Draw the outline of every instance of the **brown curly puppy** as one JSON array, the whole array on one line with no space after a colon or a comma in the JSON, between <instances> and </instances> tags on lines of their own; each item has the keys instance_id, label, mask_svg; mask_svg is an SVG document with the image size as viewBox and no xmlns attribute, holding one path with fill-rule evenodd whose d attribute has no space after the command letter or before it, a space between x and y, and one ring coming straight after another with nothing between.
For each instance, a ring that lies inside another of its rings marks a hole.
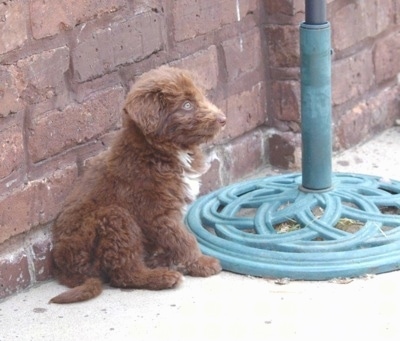
<instances>
[{"instance_id":1,"label":"brown curly puppy","mask_svg":"<svg viewBox=\"0 0 400 341\"><path fill-rule=\"evenodd\" d=\"M53 256L55 273L61 284L73 288L51 299L52 303L69 303L87 300L101 294L103 282L109 282L111 286L123 288L143 288L155 290L174 287L182 280L182 274L206 277L220 272L221 268L217 259L202 255L194 237L185 227L183 217L187 204L194 200L199 191L199 176L207 170L199 145L211 140L226 123L226 117L219 109L208 101L192 80L188 72L165 66L142 75L132 88L127 97L124 109L127 118L126 123L109 150L98 157L72 191L53 227Z\"/></svg>"}]
</instances>

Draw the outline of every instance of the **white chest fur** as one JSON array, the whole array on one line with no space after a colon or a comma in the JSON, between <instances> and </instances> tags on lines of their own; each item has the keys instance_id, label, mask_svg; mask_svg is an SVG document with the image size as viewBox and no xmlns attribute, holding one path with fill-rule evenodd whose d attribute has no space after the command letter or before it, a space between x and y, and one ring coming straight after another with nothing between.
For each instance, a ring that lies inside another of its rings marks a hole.
<instances>
[{"instance_id":1,"label":"white chest fur","mask_svg":"<svg viewBox=\"0 0 400 341\"><path fill-rule=\"evenodd\" d=\"M188 200L191 201L195 200L200 190L200 179L201 173L197 172L192 169L192 157L186 152L179 152L179 159L183 166L184 170L182 176L183 181L185 186L186 192L185 194Z\"/></svg>"}]
</instances>

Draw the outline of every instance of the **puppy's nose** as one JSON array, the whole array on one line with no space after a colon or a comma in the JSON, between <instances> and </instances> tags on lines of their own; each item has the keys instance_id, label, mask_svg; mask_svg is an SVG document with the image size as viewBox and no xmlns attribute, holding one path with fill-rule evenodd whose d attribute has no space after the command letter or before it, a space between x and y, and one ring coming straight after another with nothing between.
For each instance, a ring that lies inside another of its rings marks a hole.
<instances>
[{"instance_id":1,"label":"puppy's nose","mask_svg":"<svg viewBox=\"0 0 400 341\"><path fill-rule=\"evenodd\" d=\"M222 113L218 113L217 118L218 123L219 123L223 126L225 126L226 122L226 116Z\"/></svg>"}]
</instances>

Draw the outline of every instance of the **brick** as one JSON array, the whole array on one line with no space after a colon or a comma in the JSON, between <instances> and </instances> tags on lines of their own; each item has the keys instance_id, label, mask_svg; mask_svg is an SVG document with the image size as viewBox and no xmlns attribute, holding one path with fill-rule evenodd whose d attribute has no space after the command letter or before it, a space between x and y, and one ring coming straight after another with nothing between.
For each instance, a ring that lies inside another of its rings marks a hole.
<instances>
[{"instance_id":1,"label":"brick","mask_svg":"<svg viewBox=\"0 0 400 341\"><path fill-rule=\"evenodd\" d=\"M201 50L189 56L172 63L170 65L189 70L196 76L196 81L203 89L207 91L214 90L217 86L219 75L217 49L215 45L211 45L210 47L205 50Z\"/></svg>"},{"instance_id":2,"label":"brick","mask_svg":"<svg viewBox=\"0 0 400 341\"><path fill-rule=\"evenodd\" d=\"M334 62L332 68L332 101L334 105L338 105L364 94L374 85L374 78L373 67L371 50L365 49L346 58Z\"/></svg>"},{"instance_id":3,"label":"brick","mask_svg":"<svg viewBox=\"0 0 400 341\"><path fill-rule=\"evenodd\" d=\"M348 148L362 141L368 135L368 131L370 127L367 107L365 103L362 102L352 109L347 111L340 120L337 129L337 135L339 140L342 147Z\"/></svg>"},{"instance_id":4,"label":"brick","mask_svg":"<svg viewBox=\"0 0 400 341\"><path fill-rule=\"evenodd\" d=\"M222 43L225 57L227 73L228 73L228 80L232 82L236 80L245 74L255 70L260 66L262 61L261 48L260 33L258 28L257 28L245 33L241 33L236 37Z\"/></svg>"},{"instance_id":5,"label":"brick","mask_svg":"<svg viewBox=\"0 0 400 341\"><path fill-rule=\"evenodd\" d=\"M34 39L39 39L57 34L63 29L71 29L75 25L75 21L71 12L66 11L65 5L66 1L56 1L56 2L49 0L35 0L30 1L31 27ZM84 5L80 1L78 4Z\"/></svg>"},{"instance_id":6,"label":"brick","mask_svg":"<svg viewBox=\"0 0 400 341\"><path fill-rule=\"evenodd\" d=\"M395 23L396 25L400 24L400 13L399 8L400 10L400 4L398 0L395 0L394 8L395 10Z\"/></svg>"},{"instance_id":7,"label":"brick","mask_svg":"<svg viewBox=\"0 0 400 341\"><path fill-rule=\"evenodd\" d=\"M108 28L97 30L83 40L78 44L73 52L72 58L75 76L80 82L89 80L115 70L118 66L139 61L162 49L163 43L161 28L161 19L159 15L151 11L136 16L125 21L111 24Z\"/></svg>"},{"instance_id":8,"label":"brick","mask_svg":"<svg viewBox=\"0 0 400 341\"><path fill-rule=\"evenodd\" d=\"M228 24L235 22L237 19L236 2L229 0L219 0L221 1L208 0L196 1L186 0L180 1L173 1L173 7L172 9L174 25L174 33L175 41L179 42L215 31Z\"/></svg>"},{"instance_id":9,"label":"brick","mask_svg":"<svg viewBox=\"0 0 400 341\"><path fill-rule=\"evenodd\" d=\"M298 156L300 153L300 135L289 132L283 132L285 133L274 134L268 138L269 152L269 160L271 165L277 167L284 169L294 168L298 168L300 161Z\"/></svg>"},{"instance_id":10,"label":"brick","mask_svg":"<svg viewBox=\"0 0 400 341\"><path fill-rule=\"evenodd\" d=\"M266 25L267 48L269 59L269 66L274 67L298 67L300 64L299 52L300 54L299 39L299 31L298 26L290 25Z\"/></svg>"},{"instance_id":11,"label":"brick","mask_svg":"<svg viewBox=\"0 0 400 341\"><path fill-rule=\"evenodd\" d=\"M27 1L23 0L5 0L0 3L0 55L7 52L22 46L28 38L27 17L28 19Z\"/></svg>"},{"instance_id":12,"label":"brick","mask_svg":"<svg viewBox=\"0 0 400 341\"><path fill-rule=\"evenodd\" d=\"M370 37L374 37L388 28L394 20L394 14L395 12L392 0L371 0L367 1L363 0L357 0L346 5L339 9L332 18L332 40L334 49L337 51L343 50Z\"/></svg>"},{"instance_id":13,"label":"brick","mask_svg":"<svg viewBox=\"0 0 400 341\"><path fill-rule=\"evenodd\" d=\"M120 120L120 110L124 97L124 90L120 87L116 87L111 89L98 92L90 98L85 101L82 105L74 104L68 106L63 111L55 110L36 116L33 121L29 131L29 138L28 149L33 162L37 162L50 157L75 146L86 142L101 135L110 130L117 127Z\"/></svg>"},{"instance_id":14,"label":"brick","mask_svg":"<svg viewBox=\"0 0 400 341\"><path fill-rule=\"evenodd\" d=\"M394 122L396 118L400 117L400 100L399 95L400 87L399 85L396 87L386 88L375 96L368 98L367 105L370 109L370 116L372 130L371 128L370 132L371 134L375 134L393 126L393 122Z\"/></svg>"},{"instance_id":15,"label":"brick","mask_svg":"<svg viewBox=\"0 0 400 341\"><path fill-rule=\"evenodd\" d=\"M59 213L64 201L77 178L78 174L76 166L70 166L60 170L56 170L51 175L44 178L32 181L31 183L35 188L35 193L34 202L31 203L30 214L30 225L32 226L43 225L55 219Z\"/></svg>"},{"instance_id":16,"label":"brick","mask_svg":"<svg viewBox=\"0 0 400 341\"><path fill-rule=\"evenodd\" d=\"M24 89L22 93L23 98L27 103L31 104L49 100L54 100L59 104L65 104L68 98L68 94L64 80L65 74L69 68L69 48L65 46L46 51L33 55L27 58L19 60L17 64L18 71L22 74L22 81L24 84Z\"/></svg>"},{"instance_id":17,"label":"brick","mask_svg":"<svg viewBox=\"0 0 400 341\"><path fill-rule=\"evenodd\" d=\"M117 86L121 84L121 79L117 72L105 75L100 78L97 78L91 81L87 81L83 83L77 83L73 84L74 99L79 103L84 102L90 95L98 91Z\"/></svg>"},{"instance_id":18,"label":"brick","mask_svg":"<svg viewBox=\"0 0 400 341\"><path fill-rule=\"evenodd\" d=\"M149 8L153 11L157 13L163 11L162 7L161 0L136 0L133 3L134 14L139 14L144 13L149 11Z\"/></svg>"},{"instance_id":19,"label":"brick","mask_svg":"<svg viewBox=\"0 0 400 341\"><path fill-rule=\"evenodd\" d=\"M304 0L271 0L265 2L266 11L270 15L276 16L277 14L280 15L293 16L298 13L304 12Z\"/></svg>"},{"instance_id":20,"label":"brick","mask_svg":"<svg viewBox=\"0 0 400 341\"><path fill-rule=\"evenodd\" d=\"M10 193L4 198L0 200L0 212L3 212L0 216L0 244L11 237L19 234L28 230L30 226L30 218L31 206L34 198L35 188L29 184L21 188L17 189Z\"/></svg>"},{"instance_id":21,"label":"brick","mask_svg":"<svg viewBox=\"0 0 400 341\"><path fill-rule=\"evenodd\" d=\"M272 111L275 118L282 121L291 121L300 122L300 104L301 100L300 95L300 85L298 81L273 81L271 91L272 91L271 95Z\"/></svg>"},{"instance_id":22,"label":"brick","mask_svg":"<svg viewBox=\"0 0 400 341\"><path fill-rule=\"evenodd\" d=\"M400 111L398 95L399 88L387 88L375 96L371 96L366 100L358 102L356 105L349 109L337 119L336 128L335 132L338 148L348 148L357 144L367 139L377 133L392 126L395 119L400 115Z\"/></svg>"},{"instance_id":23,"label":"brick","mask_svg":"<svg viewBox=\"0 0 400 341\"><path fill-rule=\"evenodd\" d=\"M241 20L248 15L258 11L259 5L259 1L257 0L248 0L246 1L237 1L235 5L239 7L238 8L239 13L237 12L236 11L237 20L240 16L240 20Z\"/></svg>"},{"instance_id":24,"label":"brick","mask_svg":"<svg viewBox=\"0 0 400 341\"><path fill-rule=\"evenodd\" d=\"M293 5L292 1L288 0L274 0L270 1L266 1L265 4L266 10L269 15L275 15L278 13L288 15L293 15Z\"/></svg>"},{"instance_id":25,"label":"brick","mask_svg":"<svg viewBox=\"0 0 400 341\"><path fill-rule=\"evenodd\" d=\"M31 227L48 223L55 218L61 208L61 206L77 176L77 171L76 166L61 170L56 171L50 176L29 182L25 185L11 192L4 198L0 202L0 212L2 212L0 219L0 244L11 237L30 230Z\"/></svg>"},{"instance_id":26,"label":"brick","mask_svg":"<svg viewBox=\"0 0 400 341\"><path fill-rule=\"evenodd\" d=\"M141 48L139 59L143 59L158 51L162 49L163 45L162 31L161 26L161 17L153 12L148 12L150 13L145 13L139 16L135 22L136 28L140 30L142 39L141 40ZM125 63L127 58L129 60L130 57L126 52L125 55L121 63L121 64Z\"/></svg>"},{"instance_id":27,"label":"brick","mask_svg":"<svg viewBox=\"0 0 400 341\"><path fill-rule=\"evenodd\" d=\"M235 181L242 178L247 175L257 170L263 163L263 153L264 155L263 147L263 143L261 134L253 132L242 136L234 141L231 146L231 150L230 161L231 163L229 171L230 173L230 181Z\"/></svg>"},{"instance_id":28,"label":"brick","mask_svg":"<svg viewBox=\"0 0 400 341\"><path fill-rule=\"evenodd\" d=\"M19 90L17 86L17 82L16 77L15 68L11 66L7 67L0 66L0 117L6 117L11 114L14 114L21 110L23 110L23 106L19 96Z\"/></svg>"},{"instance_id":29,"label":"brick","mask_svg":"<svg viewBox=\"0 0 400 341\"><path fill-rule=\"evenodd\" d=\"M50 236L49 238L35 241L32 246L32 259L35 276L35 281L44 281L48 280L52 278L52 267L51 248L52 244L51 243Z\"/></svg>"},{"instance_id":30,"label":"brick","mask_svg":"<svg viewBox=\"0 0 400 341\"><path fill-rule=\"evenodd\" d=\"M228 97L226 113L227 117L227 124L221 135L221 139L234 138L242 135L245 133L250 131L264 123L266 119L266 89L264 83L258 83L247 91Z\"/></svg>"},{"instance_id":31,"label":"brick","mask_svg":"<svg viewBox=\"0 0 400 341\"><path fill-rule=\"evenodd\" d=\"M8 257L0 257L0 299L10 295L29 286L31 282L31 277L29 271L28 263L28 259L26 255L23 251L15 252L15 254Z\"/></svg>"},{"instance_id":32,"label":"brick","mask_svg":"<svg viewBox=\"0 0 400 341\"><path fill-rule=\"evenodd\" d=\"M103 14L115 12L126 4L126 0L87 0L83 1L65 0L52 1L50 0L32 0L30 2L31 24L32 32L35 39L39 39L55 35L63 30L68 30L73 28L77 25L95 18L101 17Z\"/></svg>"},{"instance_id":33,"label":"brick","mask_svg":"<svg viewBox=\"0 0 400 341\"><path fill-rule=\"evenodd\" d=\"M21 125L15 124L1 131L0 132L0 151L1 149L0 158L0 179L4 178L10 175L18 170L23 165L24 161L23 133Z\"/></svg>"},{"instance_id":34,"label":"brick","mask_svg":"<svg viewBox=\"0 0 400 341\"><path fill-rule=\"evenodd\" d=\"M220 176L221 162L218 157L215 157L211 162L210 168L201 178L201 182L200 195L203 195L208 193L218 188L222 185Z\"/></svg>"},{"instance_id":35,"label":"brick","mask_svg":"<svg viewBox=\"0 0 400 341\"><path fill-rule=\"evenodd\" d=\"M400 32L395 33L386 38L377 42L375 47L374 54L374 63L376 79L377 82L380 83L390 79L396 76L400 73L400 61L399 57L400 53Z\"/></svg>"}]
</instances>

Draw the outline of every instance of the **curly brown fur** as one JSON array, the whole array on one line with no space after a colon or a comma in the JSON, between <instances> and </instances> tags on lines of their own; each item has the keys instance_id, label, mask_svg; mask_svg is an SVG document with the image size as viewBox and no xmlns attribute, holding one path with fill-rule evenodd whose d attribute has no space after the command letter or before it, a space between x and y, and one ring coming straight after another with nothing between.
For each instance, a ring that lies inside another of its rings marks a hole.
<instances>
[{"instance_id":1,"label":"curly brown fur","mask_svg":"<svg viewBox=\"0 0 400 341\"><path fill-rule=\"evenodd\" d=\"M201 254L195 239L184 226L183 217L186 207L198 194L200 175L206 171L203 155L199 146L215 137L225 124L226 119L223 113L207 100L186 71L168 67L161 67L145 74L136 82L127 96L124 111L127 121L109 151L99 156L74 188L53 226L53 257L56 275L61 283L73 288L51 299L52 303L69 303L87 300L101 294L103 282L109 282L111 286L123 288L143 288L156 290L175 287L182 280L182 273L194 276L211 276L221 271L220 263L215 259Z\"/></svg>"}]
</instances>

